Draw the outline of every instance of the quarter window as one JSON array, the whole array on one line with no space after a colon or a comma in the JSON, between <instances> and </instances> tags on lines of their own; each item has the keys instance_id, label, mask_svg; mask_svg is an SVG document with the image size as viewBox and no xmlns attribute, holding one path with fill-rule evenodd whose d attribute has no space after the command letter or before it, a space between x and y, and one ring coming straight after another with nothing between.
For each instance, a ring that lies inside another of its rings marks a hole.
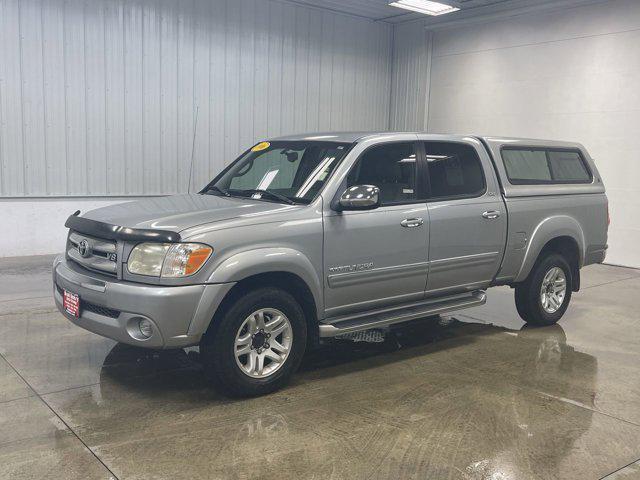
<instances>
[{"instance_id":1,"label":"quarter window","mask_svg":"<svg viewBox=\"0 0 640 480\"><path fill-rule=\"evenodd\" d=\"M428 169L430 188L430 198L472 197L481 195L485 190L485 181L482 166L475 150L472 146L458 143L436 142L426 142L425 151Z\"/></svg>"},{"instance_id":2,"label":"quarter window","mask_svg":"<svg viewBox=\"0 0 640 480\"><path fill-rule=\"evenodd\" d=\"M540 148L523 149L511 148L504 148L502 152L503 162L510 182L514 184L541 184L586 183L591 182L591 176L579 152L575 150L559 150Z\"/></svg>"},{"instance_id":3,"label":"quarter window","mask_svg":"<svg viewBox=\"0 0 640 480\"><path fill-rule=\"evenodd\" d=\"M413 143L393 143L375 146L365 151L349 173L347 179L347 186L362 185L376 185L380 190L380 201L382 205L397 203L410 202L416 199L416 155Z\"/></svg>"}]
</instances>

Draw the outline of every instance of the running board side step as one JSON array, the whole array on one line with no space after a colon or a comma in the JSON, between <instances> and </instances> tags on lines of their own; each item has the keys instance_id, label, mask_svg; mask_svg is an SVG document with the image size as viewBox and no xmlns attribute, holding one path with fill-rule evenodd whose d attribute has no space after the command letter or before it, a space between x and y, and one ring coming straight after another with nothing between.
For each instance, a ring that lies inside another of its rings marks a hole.
<instances>
[{"instance_id":1,"label":"running board side step","mask_svg":"<svg viewBox=\"0 0 640 480\"><path fill-rule=\"evenodd\" d=\"M337 335L382 327L430 316L482 305L486 303L486 292L480 290L467 294L445 298L434 301L433 299L390 310L374 311L366 316L346 316L341 318L329 319L319 325L319 334L321 338L333 337Z\"/></svg>"}]
</instances>

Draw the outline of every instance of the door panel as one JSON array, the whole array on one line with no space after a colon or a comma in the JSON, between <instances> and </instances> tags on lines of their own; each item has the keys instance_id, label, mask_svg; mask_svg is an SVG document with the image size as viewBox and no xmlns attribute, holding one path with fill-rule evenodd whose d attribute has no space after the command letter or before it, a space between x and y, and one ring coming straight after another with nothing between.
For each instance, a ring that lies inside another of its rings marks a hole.
<instances>
[{"instance_id":1,"label":"door panel","mask_svg":"<svg viewBox=\"0 0 640 480\"><path fill-rule=\"evenodd\" d=\"M365 212L345 212L328 215L324 220L325 236L325 305L327 317L373 308L379 306L423 298L428 265L428 213L426 204L388 206ZM406 219L423 218L422 224L414 227L404 227L400 224Z\"/></svg>"},{"instance_id":2,"label":"door panel","mask_svg":"<svg viewBox=\"0 0 640 480\"><path fill-rule=\"evenodd\" d=\"M429 194L428 208L430 221L429 257L430 263L426 292L427 296L432 295L458 292L487 287L495 276L502 260L506 231L506 210L498 191L493 166L483 146L470 140L458 142L424 142L425 162L428 170Z\"/></svg>"},{"instance_id":3,"label":"door panel","mask_svg":"<svg viewBox=\"0 0 640 480\"><path fill-rule=\"evenodd\" d=\"M429 204L430 228L430 263L427 293L432 294L460 290L471 290L487 286L497 271L502 258L504 235L506 228L506 213L501 202L490 198L472 199L437 202ZM499 212L498 218L485 218L484 212Z\"/></svg>"},{"instance_id":4,"label":"door panel","mask_svg":"<svg viewBox=\"0 0 640 480\"><path fill-rule=\"evenodd\" d=\"M325 307L327 317L423 298L428 266L428 212L423 192L416 183L418 169L416 141L397 141L376 144L364 150L349 171L339 189L340 194L348 187L359 185L374 185L380 189L380 206L374 210L337 212L329 209L325 210L324 227L324 253Z\"/></svg>"}]
</instances>

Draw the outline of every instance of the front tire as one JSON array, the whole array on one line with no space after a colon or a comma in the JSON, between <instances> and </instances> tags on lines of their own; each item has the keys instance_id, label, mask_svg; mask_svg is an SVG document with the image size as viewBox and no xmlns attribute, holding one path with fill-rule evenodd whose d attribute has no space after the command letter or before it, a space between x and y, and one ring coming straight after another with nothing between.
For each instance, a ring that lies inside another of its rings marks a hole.
<instances>
[{"instance_id":1,"label":"front tire","mask_svg":"<svg viewBox=\"0 0 640 480\"><path fill-rule=\"evenodd\" d=\"M263 395L283 387L298 368L303 357L307 341L307 324L303 309L295 299L288 292L272 287L265 287L252 290L238 296L215 316L209 330L203 338L200 349L205 373L216 389L228 395L238 397Z\"/></svg>"},{"instance_id":2,"label":"front tire","mask_svg":"<svg viewBox=\"0 0 640 480\"><path fill-rule=\"evenodd\" d=\"M537 262L529 276L524 282L516 286L515 293L515 301L517 310L522 319L529 324L540 326L556 324L564 314L570 302L572 290L572 279L571 268L564 257L554 253L544 257Z\"/></svg>"}]
</instances>

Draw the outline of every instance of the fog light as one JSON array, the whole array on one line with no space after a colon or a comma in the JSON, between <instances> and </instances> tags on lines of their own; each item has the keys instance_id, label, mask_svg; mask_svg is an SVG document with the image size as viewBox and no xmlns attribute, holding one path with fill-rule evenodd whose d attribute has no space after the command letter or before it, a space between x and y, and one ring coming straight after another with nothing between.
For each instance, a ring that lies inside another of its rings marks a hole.
<instances>
[{"instance_id":1,"label":"fog light","mask_svg":"<svg viewBox=\"0 0 640 480\"><path fill-rule=\"evenodd\" d=\"M141 334L144 338L148 338L152 336L153 330L153 326L151 322L147 319L141 319L138 324L139 329Z\"/></svg>"}]
</instances>

